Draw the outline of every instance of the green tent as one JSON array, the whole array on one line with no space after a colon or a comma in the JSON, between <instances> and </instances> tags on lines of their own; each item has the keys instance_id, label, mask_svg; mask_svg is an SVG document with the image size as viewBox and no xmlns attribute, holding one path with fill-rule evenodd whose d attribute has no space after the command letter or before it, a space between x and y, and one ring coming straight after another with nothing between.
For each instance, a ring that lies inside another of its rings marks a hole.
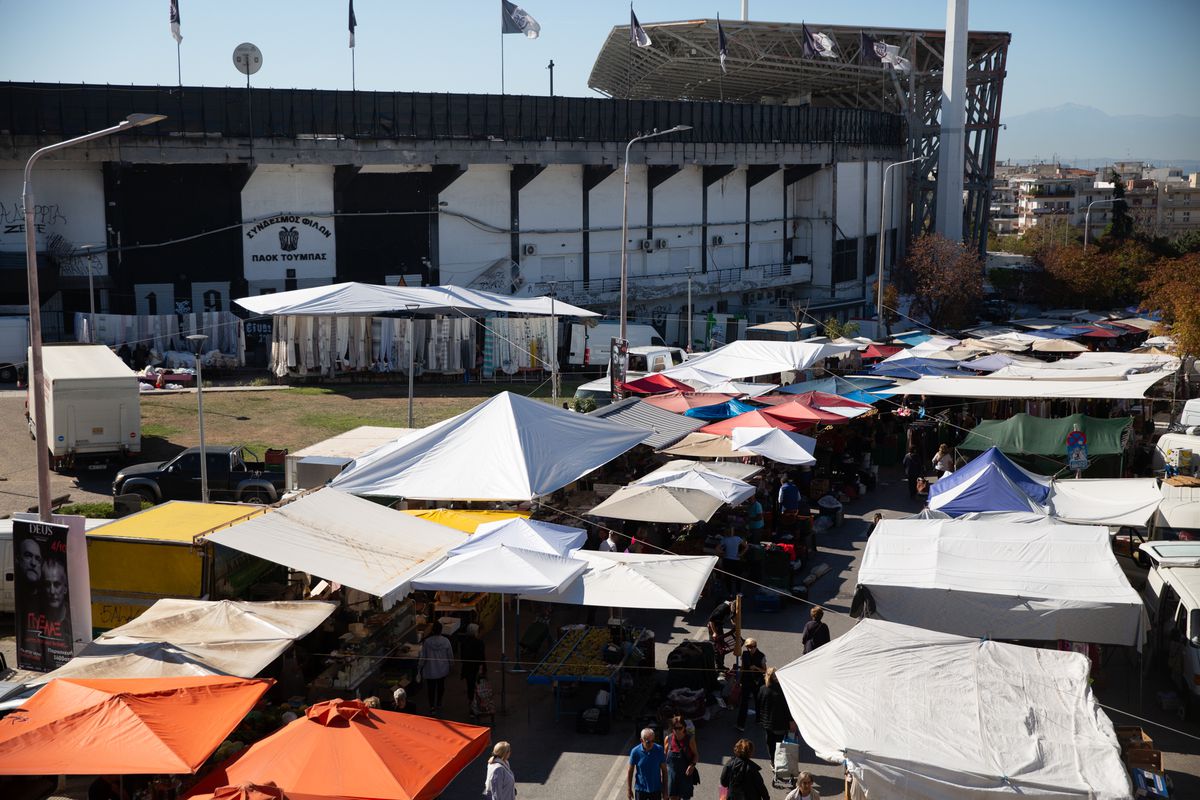
<instances>
[{"instance_id":1,"label":"green tent","mask_svg":"<svg viewBox=\"0 0 1200 800\"><path fill-rule=\"evenodd\" d=\"M1008 419L983 421L973 429L959 446L958 450L983 451L994 445L1007 455L1034 455L1055 457L1061 460L1066 460L1066 438L1077 426L1087 436L1087 452L1090 457L1122 454L1124 434L1132 422L1132 417L1098 418L1078 414L1056 419L1047 419L1020 413Z\"/></svg>"}]
</instances>

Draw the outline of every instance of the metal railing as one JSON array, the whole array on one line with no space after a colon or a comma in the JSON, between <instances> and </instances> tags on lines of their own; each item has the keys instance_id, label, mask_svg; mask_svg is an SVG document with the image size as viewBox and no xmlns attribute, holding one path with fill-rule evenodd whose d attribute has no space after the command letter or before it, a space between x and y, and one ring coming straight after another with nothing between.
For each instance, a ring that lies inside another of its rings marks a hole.
<instances>
[{"instance_id":1,"label":"metal railing","mask_svg":"<svg viewBox=\"0 0 1200 800\"><path fill-rule=\"evenodd\" d=\"M811 266L782 263L781 264L755 265L748 268L735 267L712 270L703 273L694 271L678 271L639 276L629 276L628 281L631 288L650 282L662 284L674 281L685 281L691 276L695 290L718 288L723 284L729 284L746 280L748 273L759 273L764 279L792 277L795 266ZM552 288L556 295L566 300L570 297L620 292L620 279L616 277L586 280L565 280L541 282L534 282L530 285L535 294L549 294Z\"/></svg>"},{"instance_id":2,"label":"metal railing","mask_svg":"<svg viewBox=\"0 0 1200 800\"><path fill-rule=\"evenodd\" d=\"M501 95L213 87L181 87L44 84L0 82L0 133L7 135L64 138L100 128L135 112L166 114L166 121L129 132L125 137L168 139L172 137L242 137L253 136L284 139L471 140L621 142L646 132L685 123L693 129L676 136L683 143L787 143L832 142L861 145L900 145L905 139L901 115L860 109L770 106L727 103Z\"/></svg>"}]
</instances>

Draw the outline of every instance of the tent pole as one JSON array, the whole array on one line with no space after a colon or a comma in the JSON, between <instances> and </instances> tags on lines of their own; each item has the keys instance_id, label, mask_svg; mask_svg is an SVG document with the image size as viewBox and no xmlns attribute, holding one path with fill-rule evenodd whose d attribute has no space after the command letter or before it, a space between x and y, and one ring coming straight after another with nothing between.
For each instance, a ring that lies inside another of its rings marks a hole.
<instances>
[{"instance_id":1,"label":"tent pole","mask_svg":"<svg viewBox=\"0 0 1200 800\"><path fill-rule=\"evenodd\" d=\"M520 638L520 598L518 594L515 597L515 619L514 642L514 648L515 652L514 665L510 671L515 674L526 672L521 663Z\"/></svg>"},{"instance_id":2,"label":"tent pole","mask_svg":"<svg viewBox=\"0 0 1200 800\"><path fill-rule=\"evenodd\" d=\"M502 593L500 596L501 608L501 665L500 669L501 675L501 714L507 714L506 699L506 666L507 662L506 653L506 634L505 597Z\"/></svg>"}]
</instances>

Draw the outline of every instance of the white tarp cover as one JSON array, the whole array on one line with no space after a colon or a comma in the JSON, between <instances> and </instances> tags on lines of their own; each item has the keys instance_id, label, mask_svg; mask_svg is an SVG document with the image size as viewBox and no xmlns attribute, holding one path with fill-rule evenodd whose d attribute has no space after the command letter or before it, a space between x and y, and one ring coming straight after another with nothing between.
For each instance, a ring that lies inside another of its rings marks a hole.
<instances>
[{"instance_id":1,"label":"white tarp cover","mask_svg":"<svg viewBox=\"0 0 1200 800\"><path fill-rule=\"evenodd\" d=\"M509 313L551 316L595 317L599 314L546 297L520 298L454 286L404 287L348 282L236 299L236 303L252 313L266 315L309 316L343 315L348 316L370 316L382 314L446 314L458 311L469 313Z\"/></svg>"},{"instance_id":2,"label":"white tarp cover","mask_svg":"<svg viewBox=\"0 0 1200 800\"><path fill-rule=\"evenodd\" d=\"M686 471L705 471L740 479L746 480L762 471L761 467L751 464L745 464L738 462L725 462L713 461L707 462L684 459L675 459L665 463L652 472L647 474L645 478L664 473Z\"/></svg>"},{"instance_id":3,"label":"white tarp cover","mask_svg":"<svg viewBox=\"0 0 1200 800\"><path fill-rule=\"evenodd\" d=\"M689 611L694 609L706 582L717 561L713 556L687 556L581 551L575 555L587 563L587 569L559 592L551 594L528 594L521 596L532 601L619 608L658 609Z\"/></svg>"},{"instance_id":4,"label":"white tarp cover","mask_svg":"<svg viewBox=\"0 0 1200 800\"><path fill-rule=\"evenodd\" d=\"M250 520L206 536L209 541L342 584L381 598L387 607L410 592L412 579L444 560L449 550L467 539L466 533L414 517L327 487Z\"/></svg>"},{"instance_id":5,"label":"white tarp cover","mask_svg":"<svg viewBox=\"0 0 1200 800\"><path fill-rule=\"evenodd\" d=\"M659 451L666 455L679 456L691 458L734 458L753 457L755 453L733 449L731 438L722 435L694 432L672 446Z\"/></svg>"},{"instance_id":6,"label":"white tarp cover","mask_svg":"<svg viewBox=\"0 0 1200 800\"><path fill-rule=\"evenodd\" d=\"M656 471L633 481L631 485L662 486L691 489L703 492L731 505L739 505L755 495L755 487L740 479L703 470L684 470L684 471L661 473Z\"/></svg>"},{"instance_id":7,"label":"white tarp cover","mask_svg":"<svg viewBox=\"0 0 1200 800\"><path fill-rule=\"evenodd\" d=\"M527 501L555 491L598 468L640 443L650 432L567 411L504 391L441 426L427 428L425 432L382 447L351 463L330 485L351 494L434 500Z\"/></svg>"},{"instance_id":8,"label":"white tarp cover","mask_svg":"<svg viewBox=\"0 0 1200 800\"><path fill-rule=\"evenodd\" d=\"M817 463L813 454L816 446L816 440L810 437L774 428L734 428L731 436L734 447L740 450L748 451L779 463L795 465L809 465Z\"/></svg>"},{"instance_id":9,"label":"white tarp cover","mask_svg":"<svg viewBox=\"0 0 1200 800\"><path fill-rule=\"evenodd\" d=\"M1066 479L1053 481L1049 501L1052 515L1062 521L1082 524L1141 527L1147 524L1163 500L1156 478L1118 478L1113 479Z\"/></svg>"},{"instance_id":10,"label":"white tarp cover","mask_svg":"<svg viewBox=\"0 0 1200 800\"><path fill-rule=\"evenodd\" d=\"M915 395L997 399L1056 398L1141 399L1154 384L1169 376L1167 372L1145 374L1131 375L1122 380L1088 380L976 377L921 377L913 382L887 390L894 395Z\"/></svg>"},{"instance_id":11,"label":"white tarp cover","mask_svg":"<svg viewBox=\"0 0 1200 800\"><path fill-rule=\"evenodd\" d=\"M1064 640L1090 643L1140 646L1148 623L1144 607L1113 555L1107 528L1044 521L1016 524L984 514L975 518L883 520L867 541L857 583L871 592L877 618L959 635L1008 640Z\"/></svg>"},{"instance_id":12,"label":"white tarp cover","mask_svg":"<svg viewBox=\"0 0 1200 800\"><path fill-rule=\"evenodd\" d=\"M414 579L412 584L415 589L467 592L494 592L506 594L557 592L586 569L587 564L580 559L500 544L495 546L453 556L427 572Z\"/></svg>"},{"instance_id":13,"label":"white tarp cover","mask_svg":"<svg viewBox=\"0 0 1200 800\"><path fill-rule=\"evenodd\" d=\"M707 493L695 489L667 486L630 485L622 487L586 513L592 516L650 522L688 524L708 521L723 504L721 500Z\"/></svg>"},{"instance_id":14,"label":"white tarp cover","mask_svg":"<svg viewBox=\"0 0 1200 800\"><path fill-rule=\"evenodd\" d=\"M804 370L824 358L857 349L855 344L843 344L800 342L781 342L738 340L706 354L690 359L682 365L664 370L663 375L687 382L690 375L694 381L700 373L719 376L718 380L735 380L755 376L764 376L789 371ZM719 381L705 380L706 384L711 385Z\"/></svg>"},{"instance_id":15,"label":"white tarp cover","mask_svg":"<svg viewBox=\"0 0 1200 800\"><path fill-rule=\"evenodd\" d=\"M451 557L488 549L503 545L563 556L583 546L587 540L586 530L520 517L480 524L467 541L453 548L449 553Z\"/></svg>"},{"instance_id":16,"label":"white tarp cover","mask_svg":"<svg viewBox=\"0 0 1200 800\"><path fill-rule=\"evenodd\" d=\"M1091 693L1088 659L1079 653L1040 649L945 634L876 620L864 620L846 633L779 670L778 677L801 736L822 760L844 764L869 798L903 798L907 800L989 800L1002 797L1026 800L1119 800L1133 795L1112 724Z\"/></svg>"},{"instance_id":17,"label":"white tarp cover","mask_svg":"<svg viewBox=\"0 0 1200 800\"><path fill-rule=\"evenodd\" d=\"M698 387L697 391L713 393L730 394L737 396L757 397L779 388L779 384L763 383L752 383L740 381L728 380Z\"/></svg>"},{"instance_id":18,"label":"white tarp cover","mask_svg":"<svg viewBox=\"0 0 1200 800\"><path fill-rule=\"evenodd\" d=\"M169 677L199 675L231 675L253 678L293 643L319 626L337 608L335 603L312 601L286 602L211 601L184 599L160 599L134 620L100 635L63 667L39 677L34 683L44 683L57 678L95 679Z\"/></svg>"}]
</instances>

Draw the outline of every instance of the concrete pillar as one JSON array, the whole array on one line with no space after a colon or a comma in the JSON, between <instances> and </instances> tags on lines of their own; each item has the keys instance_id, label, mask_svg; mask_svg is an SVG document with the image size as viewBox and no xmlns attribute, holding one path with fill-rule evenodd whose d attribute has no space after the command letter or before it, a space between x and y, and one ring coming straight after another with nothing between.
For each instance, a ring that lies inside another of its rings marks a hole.
<instances>
[{"instance_id":1,"label":"concrete pillar","mask_svg":"<svg viewBox=\"0 0 1200 800\"><path fill-rule=\"evenodd\" d=\"M963 239L965 123L966 109L965 91L968 35L968 0L947 0L946 45L941 103L935 227L937 232L954 242Z\"/></svg>"}]
</instances>

